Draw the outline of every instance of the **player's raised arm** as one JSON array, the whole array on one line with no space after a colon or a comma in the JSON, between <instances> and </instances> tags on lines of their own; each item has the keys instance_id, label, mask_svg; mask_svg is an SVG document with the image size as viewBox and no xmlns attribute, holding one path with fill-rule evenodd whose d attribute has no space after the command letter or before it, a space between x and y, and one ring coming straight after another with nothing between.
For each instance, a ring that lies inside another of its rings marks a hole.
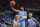
<instances>
[{"instance_id":1,"label":"player's raised arm","mask_svg":"<svg viewBox=\"0 0 40 27\"><path fill-rule=\"evenodd\" d=\"M15 9L11 6L13 6L17 3L15 1L11 1L10 4L11 7L13 11L18 12L20 11Z\"/></svg>"},{"instance_id":2,"label":"player's raised arm","mask_svg":"<svg viewBox=\"0 0 40 27\"><path fill-rule=\"evenodd\" d=\"M17 10L12 7L11 7L13 11L18 12L20 11L18 10Z\"/></svg>"}]
</instances>

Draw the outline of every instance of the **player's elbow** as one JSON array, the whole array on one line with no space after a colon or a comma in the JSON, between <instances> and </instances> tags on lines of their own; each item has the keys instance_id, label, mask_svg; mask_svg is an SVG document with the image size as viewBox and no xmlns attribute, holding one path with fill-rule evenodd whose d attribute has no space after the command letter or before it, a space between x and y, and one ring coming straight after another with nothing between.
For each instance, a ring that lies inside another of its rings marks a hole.
<instances>
[{"instance_id":1,"label":"player's elbow","mask_svg":"<svg viewBox=\"0 0 40 27\"><path fill-rule=\"evenodd\" d=\"M37 26L39 23L40 22L37 22Z\"/></svg>"},{"instance_id":2,"label":"player's elbow","mask_svg":"<svg viewBox=\"0 0 40 27\"><path fill-rule=\"evenodd\" d=\"M40 24L38 23L40 22L36 22L36 25Z\"/></svg>"}]
</instances>

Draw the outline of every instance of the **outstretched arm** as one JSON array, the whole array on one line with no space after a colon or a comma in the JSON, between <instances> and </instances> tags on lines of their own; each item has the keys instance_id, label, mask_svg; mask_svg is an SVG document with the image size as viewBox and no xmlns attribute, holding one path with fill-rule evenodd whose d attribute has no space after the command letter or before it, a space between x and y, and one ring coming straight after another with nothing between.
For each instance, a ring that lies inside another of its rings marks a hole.
<instances>
[{"instance_id":1,"label":"outstretched arm","mask_svg":"<svg viewBox=\"0 0 40 27\"><path fill-rule=\"evenodd\" d=\"M12 7L11 7L13 11L18 12L20 11L18 10L17 10Z\"/></svg>"}]
</instances>

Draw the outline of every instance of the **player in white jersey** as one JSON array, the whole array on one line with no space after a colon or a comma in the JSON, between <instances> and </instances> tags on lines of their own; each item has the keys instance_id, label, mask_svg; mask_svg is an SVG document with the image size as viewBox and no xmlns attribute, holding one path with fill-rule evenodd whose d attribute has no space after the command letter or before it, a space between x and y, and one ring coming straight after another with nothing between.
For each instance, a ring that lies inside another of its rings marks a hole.
<instances>
[{"instance_id":1,"label":"player in white jersey","mask_svg":"<svg viewBox=\"0 0 40 27\"><path fill-rule=\"evenodd\" d=\"M12 7L11 7L13 11L17 12L19 15L19 21L18 22L19 26L24 27L25 27L25 18L27 18L27 13L28 12L24 11L24 7L21 7L20 10L17 10Z\"/></svg>"},{"instance_id":2,"label":"player in white jersey","mask_svg":"<svg viewBox=\"0 0 40 27\"><path fill-rule=\"evenodd\" d=\"M14 18L11 24L11 27L19 27L18 20L18 14L17 16L16 14L15 19Z\"/></svg>"},{"instance_id":3,"label":"player in white jersey","mask_svg":"<svg viewBox=\"0 0 40 27\"><path fill-rule=\"evenodd\" d=\"M35 26L39 23L38 22L35 18L32 17L32 13L29 13L29 17L28 22L29 23L28 27L37 27Z\"/></svg>"}]
</instances>

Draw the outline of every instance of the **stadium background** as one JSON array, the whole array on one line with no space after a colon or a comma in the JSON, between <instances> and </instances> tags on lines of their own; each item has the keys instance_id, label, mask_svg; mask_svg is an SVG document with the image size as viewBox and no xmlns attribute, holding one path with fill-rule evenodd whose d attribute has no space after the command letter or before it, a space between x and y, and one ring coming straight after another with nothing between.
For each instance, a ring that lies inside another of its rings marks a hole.
<instances>
[{"instance_id":1,"label":"stadium background","mask_svg":"<svg viewBox=\"0 0 40 27\"><path fill-rule=\"evenodd\" d=\"M13 0L15 1L16 1L16 6L15 4L14 8L20 10L20 6L21 8L23 6L27 12L27 13L31 13L29 12L33 13L33 17L35 17L39 22L40 25L40 0ZM2 22L7 24L8 25L12 24L11 23L11 22L14 18L14 17L17 13L11 10L10 3L10 1L13 1L11 0L0 0L0 23L2 23ZM9 23L10 20L10 24ZM26 20L27 20L27 19L26 18Z\"/></svg>"}]
</instances>

